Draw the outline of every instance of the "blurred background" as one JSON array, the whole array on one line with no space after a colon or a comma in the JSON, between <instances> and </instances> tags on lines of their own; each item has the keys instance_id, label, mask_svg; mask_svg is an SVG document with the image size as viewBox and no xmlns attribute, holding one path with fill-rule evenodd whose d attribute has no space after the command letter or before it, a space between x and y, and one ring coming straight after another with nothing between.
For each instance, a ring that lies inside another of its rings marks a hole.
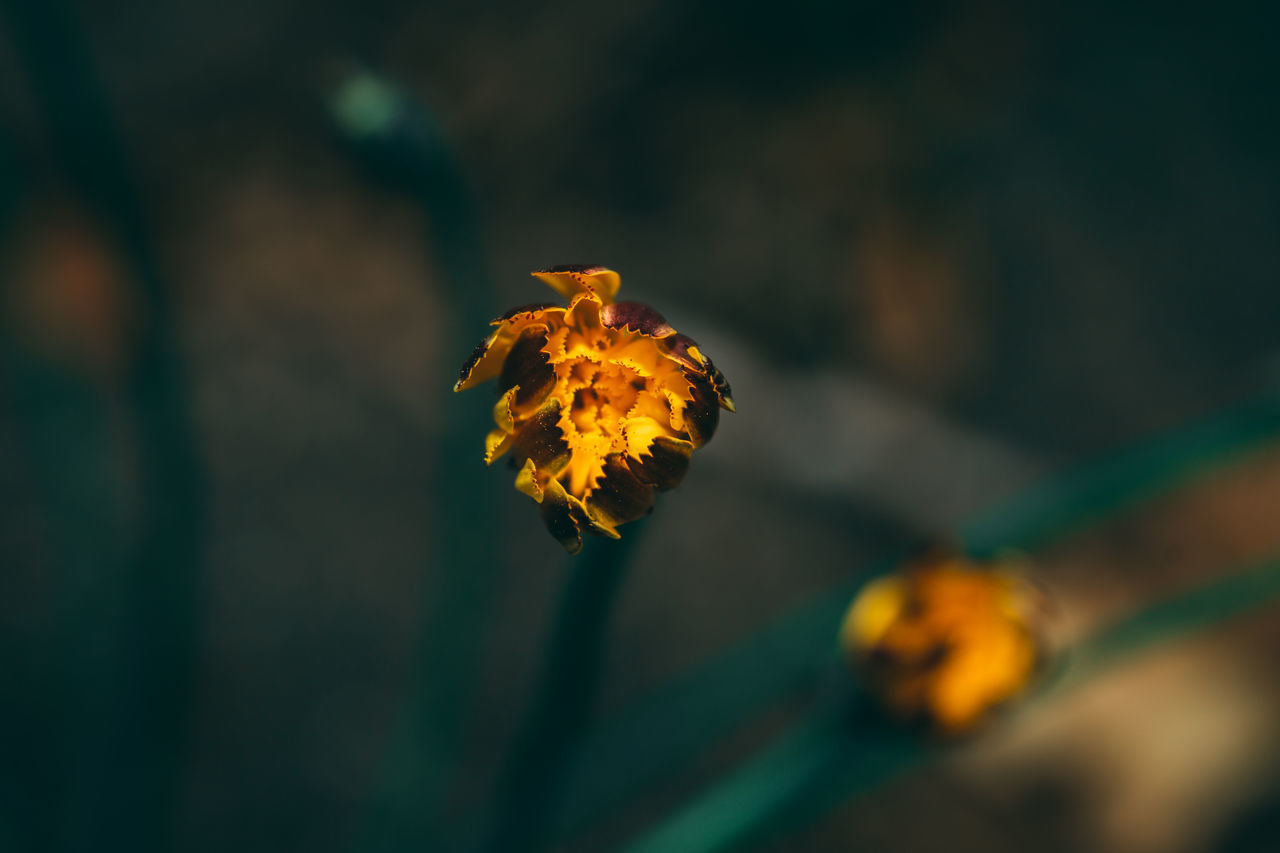
<instances>
[{"instance_id":1,"label":"blurred background","mask_svg":"<svg viewBox=\"0 0 1280 853\"><path fill-rule=\"evenodd\" d=\"M487 316L549 295L528 271L560 263L601 263L621 272L625 297L649 302L702 344L733 384L737 409L643 528L608 636L594 714L602 719L907 542L948 537L965 518L1061 471L1272 391L1280 384L1280 134L1273 16L1166 4L578 2L552 3L6 0L0 6L0 198L3 371L0 382L0 850L424 850L414 797L449 817L483 814L530 699L567 561L505 469L480 464L487 394L447 395ZM1274 607L1116 672L826 816L768 849L1204 851L1280 849L1280 613ZM1142 604L1280 550L1280 439L1267 439L1225 465L1034 555L1069 639ZM556 850L610 850L777 732L805 691L753 718L661 785L563 840ZM448 758L448 782L431 789L413 781L424 738ZM456 572L472 539L491 549L484 570Z\"/></svg>"}]
</instances>

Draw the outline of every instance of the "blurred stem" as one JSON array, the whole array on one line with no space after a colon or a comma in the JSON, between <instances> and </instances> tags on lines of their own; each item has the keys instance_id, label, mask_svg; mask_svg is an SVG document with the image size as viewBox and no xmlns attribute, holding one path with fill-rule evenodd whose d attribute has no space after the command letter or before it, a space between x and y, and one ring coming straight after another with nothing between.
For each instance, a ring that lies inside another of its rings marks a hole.
<instances>
[{"instance_id":1,"label":"blurred stem","mask_svg":"<svg viewBox=\"0 0 1280 853\"><path fill-rule=\"evenodd\" d=\"M732 778L699 798L694 808L685 809L626 849L627 853L689 853L726 847L744 837L785 803L797 799L819 781L825 769L838 760L840 751L831 748L839 732L837 721L826 716L815 714L799 723L733 774Z\"/></svg>"},{"instance_id":2,"label":"blurred stem","mask_svg":"<svg viewBox=\"0 0 1280 853\"><path fill-rule=\"evenodd\" d=\"M966 522L961 531L966 550L976 556L991 555L1005 548L1034 549L1060 539L1084 527L1183 484L1200 473L1229 462L1280 434L1280 389L1270 387L1254 398L1195 423L1144 439L1128 449L1070 469L1042 481Z\"/></svg>"},{"instance_id":3,"label":"blurred stem","mask_svg":"<svg viewBox=\"0 0 1280 853\"><path fill-rule=\"evenodd\" d=\"M946 746L932 746L902 732L840 719L840 706L826 702L759 754L725 776L697 798L623 849L624 853L712 853L760 843L818 817L860 791L869 790L922 761L945 754ZM1053 698L1151 649L1174 643L1280 598L1280 558L1213 581L1140 610L1081 643L1064 678L1035 699Z\"/></svg>"},{"instance_id":4,"label":"blurred stem","mask_svg":"<svg viewBox=\"0 0 1280 853\"><path fill-rule=\"evenodd\" d=\"M1196 632L1210 628L1280 598L1280 558L1218 579L1180 595L1176 595L1154 604L1096 633L1070 650L1068 664L1061 678L1045 691L1048 696L1067 690L1149 649L1178 641Z\"/></svg>"},{"instance_id":5,"label":"blurred stem","mask_svg":"<svg viewBox=\"0 0 1280 853\"><path fill-rule=\"evenodd\" d=\"M49 502L53 533L63 552L90 553L84 535L122 544L95 555L62 561L62 645L59 704L70 718L68 812L59 822L66 849L97 849L116 844L135 850L164 849L173 843L169 833L188 720L195 644L198 569L203 529L203 473L191 428L166 290L149 242L147 225L109 108L70 10L61 0L3 0L2 8L19 55L47 117L52 145L73 188L128 259L136 311L123 393L136 439L141 500L140 529L135 538L120 531L111 476L88 477L68 461L44 428L50 418L62 425L67 449L97 447L95 465L105 466L113 450L102 418L104 389L81 387L20 353L12 353L16 384L23 396L47 494L60 495ZM86 407L99 413L88 419L66 417L69 412ZM113 533L92 531L115 525Z\"/></svg>"},{"instance_id":6,"label":"blurred stem","mask_svg":"<svg viewBox=\"0 0 1280 853\"><path fill-rule=\"evenodd\" d=\"M856 789L867 788L905 770L927 753L921 742L902 734L873 727L871 723L855 725L845 704L827 704L810 714L688 806L624 849L624 853L711 853L773 838L795 825L803 816L819 814L834 804L833 791L843 800Z\"/></svg>"},{"instance_id":7,"label":"blurred stem","mask_svg":"<svg viewBox=\"0 0 1280 853\"><path fill-rule=\"evenodd\" d=\"M471 697L486 618L500 570L499 539L494 533L496 499L481 462L482 438L490 427L488 409L457 398L451 392L452 370L441 383L436 409L442 414L435 448L435 548L430 558L422 608L422 630L407 691L405 711L388 741L367 808L355 832L355 849L377 851L436 848ZM356 70L339 81L329 101L330 116L346 144L376 178L413 197L429 221L429 239L440 275L439 297L443 316L439 326L440 351L460 365L473 344L484 336L495 310L479 213L441 127L414 99L371 71Z\"/></svg>"},{"instance_id":8,"label":"blurred stem","mask_svg":"<svg viewBox=\"0 0 1280 853\"><path fill-rule=\"evenodd\" d=\"M600 675L606 636L617 595L625 577L627 564L641 532L634 523L619 540L592 540L587 543L584 554L573 559L544 657L539 689L512 752L504 779L500 811L490 849L496 853L542 849L563 793L568 769L580 744Z\"/></svg>"}]
</instances>

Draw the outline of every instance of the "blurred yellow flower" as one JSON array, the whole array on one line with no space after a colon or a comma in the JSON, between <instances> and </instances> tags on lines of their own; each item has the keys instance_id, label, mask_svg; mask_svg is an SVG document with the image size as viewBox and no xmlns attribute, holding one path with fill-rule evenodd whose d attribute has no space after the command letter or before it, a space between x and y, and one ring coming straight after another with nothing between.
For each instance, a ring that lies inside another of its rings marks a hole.
<instances>
[{"instance_id":1,"label":"blurred yellow flower","mask_svg":"<svg viewBox=\"0 0 1280 853\"><path fill-rule=\"evenodd\" d=\"M993 707L1016 696L1026 687L1044 657L1038 626L1042 600L1030 583L998 564L989 566L958 557L930 557L899 572L870 582L862 589L845 617L840 634L840 643L864 678L869 690L895 715L907 721L923 721L944 734L958 734L974 728Z\"/></svg>"},{"instance_id":2,"label":"blurred yellow flower","mask_svg":"<svg viewBox=\"0 0 1280 853\"><path fill-rule=\"evenodd\" d=\"M550 302L516 308L493 321L496 330L478 346L461 371L455 392L497 378L500 398L493 411L497 427L485 440L486 465L509 451L518 467L515 487L539 503L546 528L572 553L581 548L583 531L618 539L617 526L645 515L652 507L655 491L675 487L685 474L692 451L710 439L718 423L720 406L733 411L729 385L692 339L677 333L658 312L641 303L613 301L621 283L617 272L598 266L562 266L532 273L570 301L567 308Z\"/></svg>"}]
</instances>

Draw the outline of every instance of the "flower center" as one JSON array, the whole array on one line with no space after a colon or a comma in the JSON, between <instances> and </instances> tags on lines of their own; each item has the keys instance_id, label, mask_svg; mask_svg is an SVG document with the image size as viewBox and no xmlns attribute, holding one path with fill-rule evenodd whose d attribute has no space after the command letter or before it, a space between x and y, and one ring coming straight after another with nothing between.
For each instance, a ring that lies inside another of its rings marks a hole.
<instances>
[{"instance_id":1,"label":"flower center","mask_svg":"<svg viewBox=\"0 0 1280 853\"><path fill-rule=\"evenodd\" d=\"M572 401L567 413L562 413L560 425L572 454L567 471L569 493L580 495L588 493L601 469L606 455L624 450L626 441L622 431L622 422L635 405L641 392L646 389L647 380L632 368L607 362L600 364L583 359L556 365L558 382L556 394L561 399Z\"/></svg>"}]
</instances>

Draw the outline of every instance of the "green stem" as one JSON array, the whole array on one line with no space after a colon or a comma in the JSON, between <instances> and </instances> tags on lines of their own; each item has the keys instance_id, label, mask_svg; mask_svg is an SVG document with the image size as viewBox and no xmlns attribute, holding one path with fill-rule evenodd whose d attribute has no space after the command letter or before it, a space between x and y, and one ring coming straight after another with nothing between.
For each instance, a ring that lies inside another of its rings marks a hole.
<instances>
[{"instance_id":1,"label":"green stem","mask_svg":"<svg viewBox=\"0 0 1280 853\"><path fill-rule=\"evenodd\" d=\"M1047 478L966 522L961 531L966 550L976 555L990 554L1011 546L1028 551L1060 539L1084 527L1174 488L1207 470L1227 463L1280 435L1280 390L1270 387L1253 399L1194 423L1143 440L1129 448Z\"/></svg>"},{"instance_id":2,"label":"green stem","mask_svg":"<svg viewBox=\"0 0 1280 853\"><path fill-rule=\"evenodd\" d=\"M500 810L490 848L496 853L541 849L563 793L567 772L582 735L599 679L606 637L614 603L625 577L626 566L640 533L633 524L620 541L589 541L583 555L574 558L544 658L539 690L516 742L504 780Z\"/></svg>"},{"instance_id":3,"label":"green stem","mask_svg":"<svg viewBox=\"0 0 1280 853\"><path fill-rule=\"evenodd\" d=\"M1045 692L1051 695L1066 690L1149 649L1173 642L1270 603L1280 596L1280 559L1223 577L1187 592L1148 606L1130 618L1124 619L1096 633L1070 650L1068 663L1061 678Z\"/></svg>"},{"instance_id":4,"label":"green stem","mask_svg":"<svg viewBox=\"0 0 1280 853\"><path fill-rule=\"evenodd\" d=\"M838 753L830 748L837 731L836 722L827 716L816 714L803 720L740 769L726 783L716 786L698 799L694 807L682 810L637 842L625 848L626 853L684 853L715 849L710 844L729 846L762 826L785 804L797 800L838 761Z\"/></svg>"}]
</instances>

